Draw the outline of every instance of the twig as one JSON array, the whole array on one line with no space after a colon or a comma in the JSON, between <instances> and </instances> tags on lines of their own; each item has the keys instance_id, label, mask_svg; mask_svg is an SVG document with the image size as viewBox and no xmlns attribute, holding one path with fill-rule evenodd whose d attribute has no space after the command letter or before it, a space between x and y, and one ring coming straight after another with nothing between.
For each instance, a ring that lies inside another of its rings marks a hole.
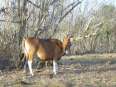
<instances>
[{"instance_id":1,"label":"twig","mask_svg":"<svg viewBox=\"0 0 116 87\"><path fill-rule=\"evenodd\" d=\"M0 19L0 22L5 22L16 23L20 23L20 21L14 21L4 20Z\"/></svg>"}]
</instances>

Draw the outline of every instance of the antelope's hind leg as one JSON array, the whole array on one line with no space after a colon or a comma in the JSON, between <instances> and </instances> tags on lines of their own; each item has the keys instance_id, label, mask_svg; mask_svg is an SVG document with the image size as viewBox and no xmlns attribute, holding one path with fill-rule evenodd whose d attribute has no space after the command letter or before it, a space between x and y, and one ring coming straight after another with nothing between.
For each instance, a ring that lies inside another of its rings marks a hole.
<instances>
[{"instance_id":1,"label":"antelope's hind leg","mask_svg":"<svg viewBox=\"0 0 116 87\"><path fill-rule=\"evenodd\" d=\"M23 72L26 73L27 71L27 59L25 59L24 68Z\"/></svg>"},{"instance_id":2,"label":"antelope's hind leg","mask_svg":"<svg viewBox=\"0 0 116 87\"><path fill-rule=\"evenodd\" d=\"M24 57L25 55L24 60L24 62L23 73L26 73L27 71L27 65L28 57L29 57L27 53L25 51Z\"/></svg>"},{"instance_id":3,"label":"antelope's hind leg","mask_svg":"<svg viewBox=\"0 0 116 87\"><path fill-rule=\"evenodd\" d=\"M58 72L58 64L56 60L53 60L53 73L56 75Z\"/></svg>"},{"instance_id":4,"label":"antelope's hind leg","mask_svg":"<svg viewBox=\"0 0 116 87\"><path fill-rule=\"evenodd\" d=\"M32 76L34 75L32 69L32 60L28 60L28 65L30 73Z\"/></svg>"},{"instance_id":5,"label":"antelope's hind leg","mask_svg":"<svg viewBox=\"0 0 116 87\"><path fill-rule=\"evenodd\" d=\"M29 70L31 75L33 76L34 75L32 69L32 60L33 54L30 53L29 55L28 64Z\"/></svg>"}]
</instances>

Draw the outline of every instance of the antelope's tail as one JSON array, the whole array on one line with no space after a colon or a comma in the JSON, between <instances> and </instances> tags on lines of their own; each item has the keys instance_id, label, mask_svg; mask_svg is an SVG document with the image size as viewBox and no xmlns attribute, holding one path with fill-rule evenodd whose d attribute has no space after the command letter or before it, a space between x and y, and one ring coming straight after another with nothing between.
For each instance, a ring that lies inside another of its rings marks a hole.
<instances>
[{"instance_id":1,"label":"antelope's tail","mask_svg":"<svg viewBox=\"0 0 116 87\"><path fill-rule=\"evenodd\" d=\"M23 38L21 46L21 52L19 56L20 56L18 68L19 67L20 69L23 68L26 58L25 53L25 38Z\"/></svg>"},{"instance_id":2,"label":"antelope's tail","mask_svg":"<svg viewBox=\"0 0 116 87\"><path fill-rule=\"evenodd\" d=\"M25 50L25 38L23 38L22 43L22 53L26 53L24 52Z\"/></svg>"}]
</instances>

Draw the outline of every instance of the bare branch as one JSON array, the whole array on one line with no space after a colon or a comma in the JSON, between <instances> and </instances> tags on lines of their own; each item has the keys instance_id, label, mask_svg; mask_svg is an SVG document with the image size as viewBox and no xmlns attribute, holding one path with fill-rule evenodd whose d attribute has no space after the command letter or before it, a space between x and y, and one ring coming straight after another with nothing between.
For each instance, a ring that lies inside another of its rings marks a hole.
<instances>
[{"instance_id":1,"label":"bare branch","mask_svg":"<svg viewBox=\"0 0 116 87\"><path fill-rule=\"evenodd\" d=\"M75 4L77 1L75 1L73 2L63 9L64 11Z\"/></svg>"},{"instance_id":2,"label":"bare branch","mask_svg":"<svg viewBox=\"0 0 116 87\"><path fill-rule=\"evenodd\" d=\"M5 22L16 23L20 23L20 21L14 21L4 20L0 19L0 22Z\"/></svg>"},{"instance_id":3,"label":"bare branch","mask_svg":"<svg viewBox=\"0 0 116 87\"><path fill-rule=\"evenodd\" d=\"M58 1L59 0L54 0L49 4L52 5Z\"/></svg>"},{"instance_id":4,"label":"bare branch","mask_svg":"<svg viewBox=\"0 0 116 87\"><path fill-rule=\"evenodd\" d=\"M80 1L79 1L73 6L72 7L72 8L67 11L60 19L58 23L60 23L71 11L82 2Z\"/></svg>"},{"instance_id":5,"label":"bare branch","mask_svg":"<svg viewBox=\"0 0 116 87\"><path fill-rule=\"evenodd\" d=\"M29 3L38 8L41 9L40 6L36 5L36 4L29 0L27 0Z\"/></svg>"},{"instance_id":6,"label":"bare branch","mask_svg":"<svg viewBox=\"0 0 116 87\"><path fill-rule=\"evenodd\" d=\"M81 3L81 1L77 1L70 4L70 5L67 6L63 11L63 12L65 12L64 15L60 17L60 19L58 21L54 29L53 35L51 37L55 34L57 28L59 23L77 6ZM66 11L66 12L64 11L67 9L71 6L73 7L69 9L68 11ZM77 3L76 2L77 2ZM76 4L75 3L76 3ZM72 5L73 5L73 6Z\"/></svg>"}]
</instances>

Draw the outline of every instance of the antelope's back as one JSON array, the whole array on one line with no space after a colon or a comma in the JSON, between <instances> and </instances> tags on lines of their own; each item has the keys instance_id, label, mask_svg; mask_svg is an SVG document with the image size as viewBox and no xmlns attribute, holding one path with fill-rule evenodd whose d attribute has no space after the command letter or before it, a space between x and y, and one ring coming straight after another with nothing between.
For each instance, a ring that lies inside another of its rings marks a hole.
<instances>
[{"instance_id":1,"label":"antelope's back","mask_svg":"<svg viewBox=\"0 0 116 87\"><path fill-rule=\"evenodd\" d=\"M28 59L29 54L34 55L34 54L37 50L38 46L39 42L38 44L38 39L37 39L33 37L28 37L27 39L26 37L23 43L24 43L24 50L25 54L27 57Z\"/></svg>"},{"instance_id":2,"label":"antelope's back","mask_svg":"<svg viewBox=\"0 0 116 87\"><path fill-rule=\"evenodd\" d=\"M54 57L56 60L60 58L62 54L63 51L62 46L62 42L60 40L54 39L39 39L39 45L38 49L37 54L40 58L42 60L53 60Z\"/></svg>"},{"instance_id":3,"label":"antelope's back","mask_svg":"<svg viewBox=\"0 0 116 87\"><path fill-rule=\"evenodd\" d=\"M39 43L38 41L39 40L33 37L30 37L25 40L26 44L30 46L30 47L37 48Z\"/></svg>"}]
</instances>

